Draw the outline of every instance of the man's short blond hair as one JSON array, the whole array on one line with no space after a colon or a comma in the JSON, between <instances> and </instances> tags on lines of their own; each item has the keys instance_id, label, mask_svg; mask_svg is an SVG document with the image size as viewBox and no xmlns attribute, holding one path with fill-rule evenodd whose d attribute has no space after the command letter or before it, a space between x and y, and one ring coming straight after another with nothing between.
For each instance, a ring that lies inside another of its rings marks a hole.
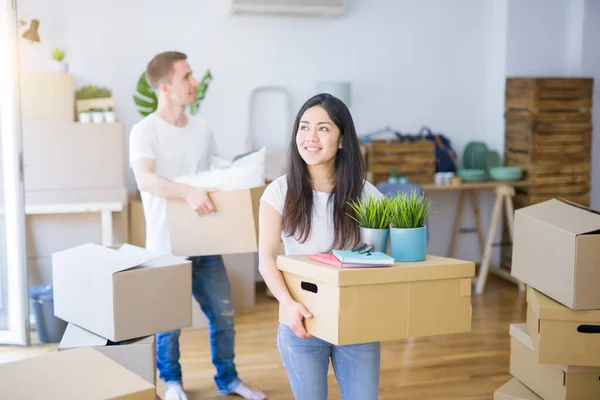
<instances>
[{"instance_id":1,"label":"man's short blond hair","mask_svg":"<svg viewBox=\"0 0 600 400\"><path fill-rule=\"evenodd\" d=\"M187 55L181 52L173 51L168 51L156 54L148 64L146 70L146 79L152 88L156 91L161 83L166 83L171 81L174 70L173 68L173 64L178 61L187 59Z\"/></svg>"}]
</instances>

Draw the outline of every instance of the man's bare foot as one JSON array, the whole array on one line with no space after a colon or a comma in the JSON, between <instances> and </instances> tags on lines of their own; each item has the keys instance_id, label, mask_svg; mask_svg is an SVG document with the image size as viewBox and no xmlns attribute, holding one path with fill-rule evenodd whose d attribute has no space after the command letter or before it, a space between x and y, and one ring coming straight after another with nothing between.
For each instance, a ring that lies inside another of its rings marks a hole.
<instances>
[{"instance_id":1,"label":"man's bare foot","mask_svg":"<svg viewBox=\"0 0 600 400\"><path fill-rule=\"evenodd\" d=\"M258 390L255 390L248 387L243 383L241 383L234 389L233 393L234 393L248 400L266 400L267 398L266 394Z\"/></svg>"}]
</instances>

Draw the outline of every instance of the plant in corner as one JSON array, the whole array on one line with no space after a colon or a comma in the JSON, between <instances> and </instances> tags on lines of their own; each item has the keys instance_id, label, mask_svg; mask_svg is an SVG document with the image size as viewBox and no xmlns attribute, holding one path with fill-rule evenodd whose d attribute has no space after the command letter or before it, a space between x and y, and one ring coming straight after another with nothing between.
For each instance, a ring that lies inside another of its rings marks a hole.
<instances>
[{"instance_id":1,"label":"plant in corner","mask_svg":"<svg viewBox=\"0 0 600 400\"><path fill-rule=\"evenodd\" d=\"M431 207L433 202L423 194L418 195L416 190L413 190L410 195L404 193L393 196L391 200L390 213L390 240L392 256L396 261L405 262L416 262L425 260L427 252L427 228L425 224L427 217L433 213Z\"/></svg>"},{"instance_id":2,"label":"plant in corner","mask_svg":"<svg viewBox=\"0 0 600 400\"><path fill-rule=\"evenodd\" d=\"M137 81L136 92L133 97L135 103L138 107L138 112L144 117L156 111L158 103L156 94L146 79L146 75L144 71ZM189 106L189 111L191 115L195 115L199 112L200 104L204 99L210 83L212 80L212 74L208 69L200 81L196 91L196 101Z\"/></svg>"},{"instance_id":3,"label":"plant in corner","mask_svg":"<svg viewBox=\"0 0 600 400\"><path fill-rule=\"evenodd\" d=\"M374 251L386 252L389 235L390 202L387 196L382 197L377 199L370 196L366 200L360 199L349 201L348 204L355 215L347 214L359 224L360 236L361 243L369 244L374 246Z\"/></svg>"}]
</instances>

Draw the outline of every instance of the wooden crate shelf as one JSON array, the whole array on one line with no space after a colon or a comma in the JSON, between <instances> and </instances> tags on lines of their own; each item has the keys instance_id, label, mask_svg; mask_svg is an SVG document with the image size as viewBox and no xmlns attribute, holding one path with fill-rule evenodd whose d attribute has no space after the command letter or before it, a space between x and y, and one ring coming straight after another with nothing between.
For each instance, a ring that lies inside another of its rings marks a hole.
<instances>
[{"instance_id":1,"label":"wooden crate shelf","mask_svg":"<svg viewBox=\"0 0 600 400\"><path fill-rule=\"evenodd\" d=\"M432 141L424 141L406 142L378 140L369 142L365 147L366 160L369 173L369 180L374 184L376 184L387 181L393 168L395 168L398 174L406 177L410 182L419 183L433 183L436 166L435 145Z\"/></svg>"},{"instance_id":2,"label":"wooden crate shelf","mask_svg":"<svg viewBox=\"0 0 600 400\"><path fill-rule=\"evenodd\" d=\"M577 159L582 160L591 158L592 132L592 124L588 122L564 123L537 123L530 121L506 121L505 152L523 163L533 163L546 160L553 161L560 159Z\"/></svg>"}]
</instances>

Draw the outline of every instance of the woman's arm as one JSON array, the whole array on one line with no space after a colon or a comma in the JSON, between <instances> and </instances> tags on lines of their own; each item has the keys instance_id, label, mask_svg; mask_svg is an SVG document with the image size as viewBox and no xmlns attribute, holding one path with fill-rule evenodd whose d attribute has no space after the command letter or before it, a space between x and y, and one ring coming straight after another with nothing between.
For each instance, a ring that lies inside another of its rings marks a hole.
<instances>
[{"instance_id":1,"label":"woman's arm","mask_svg":"<svg viewBox=\"0 0 600 400\"><path fill-rule=\"evenodd\" d=\"M259 212L259 270L268 287L280 304L280 310L284 318L282 322L290 327L295 334L301 338L306 338L310 337L303 325L303 318L311 318L312 316L308 310L301 304L293 300L287 288L281 272L277 269L276 262L278 254L282 227L282 217L271 205L261 200Z\"/></svg>"}]
</instances>

